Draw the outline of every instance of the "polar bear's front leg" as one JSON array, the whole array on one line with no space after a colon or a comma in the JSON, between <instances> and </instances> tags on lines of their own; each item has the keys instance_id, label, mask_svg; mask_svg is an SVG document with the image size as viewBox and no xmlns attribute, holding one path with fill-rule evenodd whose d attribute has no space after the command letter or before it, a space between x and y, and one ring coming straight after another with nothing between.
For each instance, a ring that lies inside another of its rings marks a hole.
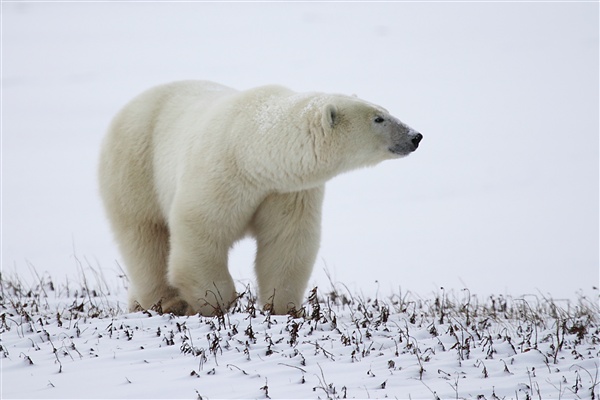
<instances>
[{"instance_id":1,"label":"polar bear's front leg","mask_svg":"<svg viewBox=\"0 0 600 400\"><path fill-rule=\"evenodd\" d=\"M300 308L305 290L318 252L320 240L321 211L324 191L324 186L313 189L283 194L273 194L267 197L260 206L253 220L253 227L257 242L256 271L261 301L270 307L274 314L283 314Z\"/></svg>"},{"instance_id":2,"label":"polar bear's front leg","mask_svg":"<svg viewBox=\"0 0 600 400\"><path fill-rule=\"evenodd\" d=\"M168 276L169 284L178 289L181 297L189 304L192 312L207 316L212 316L227 312L236 297L235 286L227 267L227 260L228 250L232 241L222 235L222 226L215 225L202 218L196 213L184 213L174 216L174 220L171 224L171 248L168 264Z\"/></svg>"}]
</instances>

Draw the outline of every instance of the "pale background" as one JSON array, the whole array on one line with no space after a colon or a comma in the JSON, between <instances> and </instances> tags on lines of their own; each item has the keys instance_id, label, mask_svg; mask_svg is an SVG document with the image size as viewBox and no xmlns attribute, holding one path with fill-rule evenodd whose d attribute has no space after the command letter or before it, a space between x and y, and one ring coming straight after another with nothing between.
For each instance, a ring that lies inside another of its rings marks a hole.
<instances>
[{"instance_id":1,"label":"pale background","mask_svg":"<svg viewBox=\"0 0 600 400\"><path fill-rule=\"evenodd\" d=\"M100 141L112 116L127 100L150 86L179 79L209 79L241 89L274 82L299 91L320 91L353 94L382 106L425 135L421 148L410 157L340 176L328 184L324 212L322 246L310 284L330 287L324 269L354 292L385 295L409 291L425 295L443 287L457 291L467 286L474 295L533 293L568 299L580 292L597 297L599 259L598 254L598 121L598 3L232 3L128 3L2 3L2 269L29 278L47 270L56 280L78 276L78 261L113 276L121 259L113 241L97 194L96 169ZM247 240L236 246L231 258L231 273L243 283L252 282L253 243Z\"/></svg>"}]
</instances>

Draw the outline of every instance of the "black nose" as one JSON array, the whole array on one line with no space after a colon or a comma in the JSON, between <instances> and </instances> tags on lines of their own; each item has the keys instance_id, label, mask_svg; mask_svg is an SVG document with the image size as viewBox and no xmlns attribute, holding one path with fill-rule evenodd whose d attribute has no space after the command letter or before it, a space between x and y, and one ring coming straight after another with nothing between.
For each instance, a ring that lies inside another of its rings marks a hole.
<instances>
[{"instance_id":1,"label":"black nose","mask_svg":"<svg viewBox=\"0 0 600 400\"><path fill-rule=\"evenodd\" d=\"M423 135L419 133L418 132L411 140L412 144L414 145L415 149L418 148L420 141L423 139Z\"/></svg>"}]
</instances>

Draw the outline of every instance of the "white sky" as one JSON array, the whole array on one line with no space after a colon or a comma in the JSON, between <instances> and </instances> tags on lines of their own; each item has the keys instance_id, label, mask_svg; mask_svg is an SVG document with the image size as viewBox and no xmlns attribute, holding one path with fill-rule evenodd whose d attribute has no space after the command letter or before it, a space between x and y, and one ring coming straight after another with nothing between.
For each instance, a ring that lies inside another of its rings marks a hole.
<instances>
[{"instance_id":1,"label":"white sky","mask_svg":"<svg viewBox=\"0 0 600 400\"><path fill-rule=\"evenodd\" d=\"M540 293L560 298L573 296L578 291L597 296L599 259L598 165L599 143L598 3L301 3L287 4L147 3L2 3L2 268L31 276L29 265L58 277L77 275L76 258L112 271L120 258L109 231L97 194L96 167L99 144L110 118L130 98L150 86L178 79L208 79L241 89L269 83L282 84L298 91L321 91L353 94L380 105L425 135L420 149L408 158L340 176L327 185L321 252L311 281L327 289L328 283L323 270L326 265L334 279L357 291L386 294L400 290L426 294L442 286L459 290L466 286L476 295ZM245 240L233 252L230 269L237 280L252 281L252 244Z\"/></svg>"}]
</instances>

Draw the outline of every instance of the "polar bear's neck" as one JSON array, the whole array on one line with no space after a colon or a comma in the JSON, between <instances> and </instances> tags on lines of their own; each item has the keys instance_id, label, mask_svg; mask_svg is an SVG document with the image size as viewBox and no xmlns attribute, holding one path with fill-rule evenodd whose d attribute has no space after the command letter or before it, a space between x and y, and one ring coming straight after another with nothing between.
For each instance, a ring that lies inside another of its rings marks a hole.
<instances>
[{"instance_id":1,"label":"polar bear's neck","mask_svg":"<svg viewBox=\"0 0 600 400\"><path fill-rule=\"evenodd\" d=\"M239 105L243 110L237 123L242 125L244 129L231 129L238 136L232 141L244 145L234 146L235 157L241 174L246 174L250 181L260 182L264 187L278 191L294 191L319 186L336 174L327 162L327 154L322 151L325 139L320 122L320 110L326 101L325 96L317 93L295 93L284 88L271 88L253 93L253 101L247 101L247 93L241 95Z\"/></svg>"}]
</instances>

